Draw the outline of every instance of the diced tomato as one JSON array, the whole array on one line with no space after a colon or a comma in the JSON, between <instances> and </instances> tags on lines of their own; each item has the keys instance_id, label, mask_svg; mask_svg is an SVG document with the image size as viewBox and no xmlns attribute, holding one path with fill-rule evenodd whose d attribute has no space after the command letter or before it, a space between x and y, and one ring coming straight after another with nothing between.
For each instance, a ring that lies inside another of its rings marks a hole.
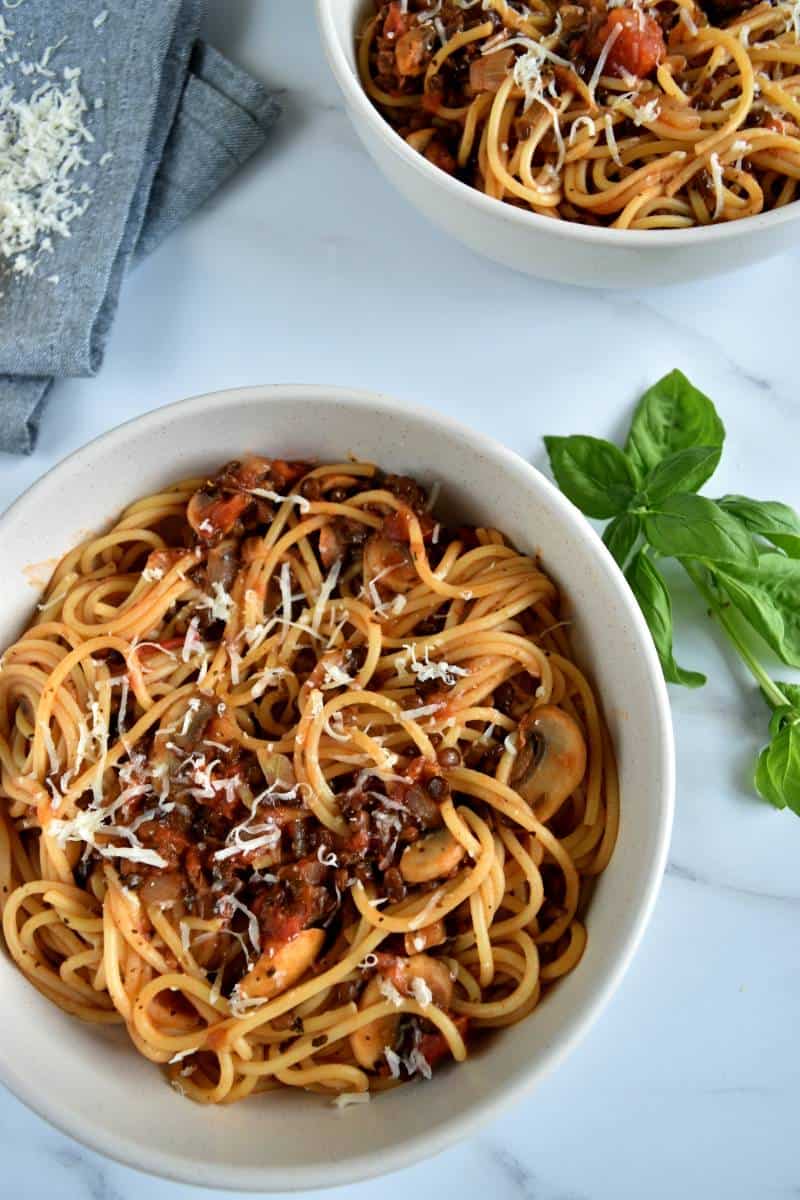
<instances>
[{"instance_id":1,"label":"diced tomato","mask_svg":"<svg viewBox=\"0 0 800 1200\"><path fill-rule=\"evenodd\" d=\"M403 12L399 0L392 0L385 19L383 29L383 36L391 39L400 37L408 31L411 19L410 14Z\"/></svg>"},{"instance_id":2,"label":"diced tomato","mask_svg":"<svg viewBox=\"0 0 800 1200\"><path fill-rule=\"evenodd\" d=\"M609 75L622 75L626 73L641 78L648 76L662 60L665 54L665 44L661 27L654 18L640 11L625 7L612 10L598 30L592 43L593 58L598 59L609 38L614 37L602 73Z\"/></svg>"},{"instance_id":3,"label":"diced tomato","mask_svg":"<svg viewBox=\"0 0 800 1200\"><path fill-rule=\"evenodd\" d=\"M187 507L187 518L195 533L204 541L215 541L229 532L251 502L250 495L238 494L222 497L213 496L199 490L191 499Z\"/></svg>"},{"instance_id":4,"label":"diced tomato","mask_svg":"<svg viewBox=\"0 0 800 1200\"><path fill-rule=\"evenodd\" d=\"M395 58L398 74L402 76L411 77L423 74L430 59L432 42L429 30L423 27L416 27L409 30L399 39L395 51Z\"/></svg>"}]
</instances>

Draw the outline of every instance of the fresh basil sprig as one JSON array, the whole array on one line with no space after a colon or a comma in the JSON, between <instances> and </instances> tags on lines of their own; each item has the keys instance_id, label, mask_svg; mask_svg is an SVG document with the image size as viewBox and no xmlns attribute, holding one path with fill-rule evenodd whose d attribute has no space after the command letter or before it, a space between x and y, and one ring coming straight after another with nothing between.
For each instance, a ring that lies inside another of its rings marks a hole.
<instances>
[{"instance_id":1,"label":"fresh basil sprig","mask_svg":"<svg viewBox=\"0 0 800 1200\"><path fill-rule=\"evenodd\" d=\"M680 667L674 659L672 606L668 585L658 565L659 557L678 560L735 650L755 678L772 713L769 744L760 752L754 775L756 790L772 804L800 814L800 685L773 680L753 649L759 638L787 665L800 668L800 516L788 505L728 494L715 501L698 493L712 476L720 460L726 429L710 399L692 385L680 371L674 370L648 390L637 405L623 451L609 441L587 436L545 437L552 470L560 489L589 517L609 521L602 538L624 573L649 625L667 682L695 688L706 683L705 675Z\"/></svg>"}]
</instances>

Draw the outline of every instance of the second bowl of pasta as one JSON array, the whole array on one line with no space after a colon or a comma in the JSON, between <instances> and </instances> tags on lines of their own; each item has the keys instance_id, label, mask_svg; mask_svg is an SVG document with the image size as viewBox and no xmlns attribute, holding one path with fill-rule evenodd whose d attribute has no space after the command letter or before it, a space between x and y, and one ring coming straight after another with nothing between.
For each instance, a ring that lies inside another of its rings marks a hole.
<instances>
[{"instance_id":1,"label":"second bowl of pasta","mask_svg":"<svg viewBox=\"0 0 800 1200\"><path fill-rule=\"evenodd\" d=\"M800 211L795 198L800 171L800 137L793 65L799 62L796 14L790 3L752 4L747 0L703 5L692 0L666 0L662 3L509 4L506 0L407 0L317 0L322 41L356 131L383 172L426 216L479 252L529 274L589 286L636 286L677 282L725 272L778 252L796 242Z\"/></svg>"}]
</instances>

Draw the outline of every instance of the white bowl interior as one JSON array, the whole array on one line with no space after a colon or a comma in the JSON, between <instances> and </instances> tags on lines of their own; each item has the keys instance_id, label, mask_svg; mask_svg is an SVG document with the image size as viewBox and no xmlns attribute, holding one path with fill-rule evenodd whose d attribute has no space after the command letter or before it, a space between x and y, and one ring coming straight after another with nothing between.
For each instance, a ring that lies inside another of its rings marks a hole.
<instances>
[{"instance_id":1,"label":"white bowl interior","mask_svg":"<svg viewBox=\"0 0 800 1200\"><path fill-rule=\"evenodd\" d=\"M623 803L619 845L589 909L589 946L581 964L528 1020L497 1037L485 1051L458 1068L441 1071L430 1084L403 1088L368 1105L338 1112L314 1095L279 1092L216 1110L195 1106L171 1091L158 1069L141 1058L120 1031L101 1031L66 1016L35 992L4 956L0 956L0 1078L27 1103L63 1129L94 1147L132 1165L188 1182L256 1190L288 1190L333 1185L403 1166L441 1148L542 1075L576 1042L620 979L649 916L664 865L671 823L673 780L671 728L665 690L648 632L618 570L587 523L542 476L513 453L436 415L410 411L383 399L335 390L291 387L250 389L204 397L152 413L101 438L62 463L13 506L0 522L0 568L4 582L0 645L6 646L30 619L37 596L31 587L31 566L58 556L89 530L100 528L129 502L167 482L214 467L247 451L335 459L349 452L442 484L443 501L469 521L497 524L524 550L538 552L573 604L585 665L598 683L619 756Z\"/></svg>"}]
</instances>

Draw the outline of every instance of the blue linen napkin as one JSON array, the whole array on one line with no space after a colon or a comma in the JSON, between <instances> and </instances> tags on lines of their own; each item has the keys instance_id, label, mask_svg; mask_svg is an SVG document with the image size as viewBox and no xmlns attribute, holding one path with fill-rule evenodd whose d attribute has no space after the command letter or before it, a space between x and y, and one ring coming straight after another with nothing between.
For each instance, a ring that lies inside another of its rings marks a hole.
<instances>
[{"instance_id":1,"label":"blue linen napkin","mask_svg":"<svg viewBox=\"0 0 800 1200\"><path fill-rule=\"evenodd\" d=\"M205 0L58 0L26 0L23 6L5 11L5 20L22 60L35 60L63 38L67 39L46 61L49 69L80 68L79 86L90 107L84 119L94 138L85 156L93 161L79 175L92 189L88 211L72 223L69 238L58 238L32 277L0 273L0 436L0 450L29 454L34 446L45 401L55 377L94 375L100 366L125 271L131 263L146 255L262 146L281 110L274 96L212 48L196 41ZM1 82L12 80L22 94L38 84L6 64Z\"/></svg>"}]
</instances>

